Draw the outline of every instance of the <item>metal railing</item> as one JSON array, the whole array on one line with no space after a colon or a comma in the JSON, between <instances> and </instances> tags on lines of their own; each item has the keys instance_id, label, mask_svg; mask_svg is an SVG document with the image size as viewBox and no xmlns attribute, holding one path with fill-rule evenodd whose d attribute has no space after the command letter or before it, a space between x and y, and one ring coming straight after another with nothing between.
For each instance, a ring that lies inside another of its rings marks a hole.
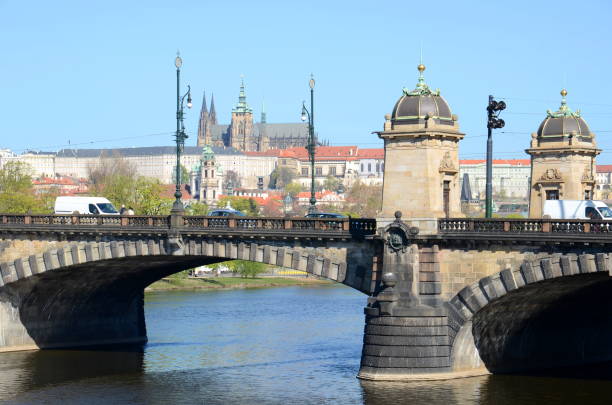
<instances>
[{"instance_id":1,"label":"metal railing","mask_svg":"<svg viewBox=\"0 0 612 405\"><path fill-rule=\"evenodd\" d=\"M438 220L438 231L442 234L469 233L501 233L524 234L541 234L545 233L568 234L583 234L587 233L602 234L612 233L612 221L567 219L505 219L461 218L444 218Z\"/></svg>"},{"instance_id":2,"label":"metal railing","mask_svg":"<svg viewBox=\"0 0 612 405\"><path fill-rule=\"evenodd\" d=\"M303 218L253 217L221 217L199 216L182 216L182 229L198 231L210 229L215 231L226 230L234 230L238 232L250 232L281 233L290 232L313 233L339 233L359 236L370 235L376 232L376 219L330 218ZM103 229L169 229L171 225L171 216L122 216L100 215L46 215L24 214L0 214L0 228L30 227L57 228L99 227Z\"/></svg>"}]
</instances>

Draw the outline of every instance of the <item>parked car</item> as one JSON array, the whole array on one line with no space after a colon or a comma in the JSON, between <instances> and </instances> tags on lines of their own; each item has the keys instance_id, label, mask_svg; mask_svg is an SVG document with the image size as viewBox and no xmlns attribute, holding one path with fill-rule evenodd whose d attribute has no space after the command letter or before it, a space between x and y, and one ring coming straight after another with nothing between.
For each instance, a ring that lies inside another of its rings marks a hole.
<instances>
[{"instance_id":1,"label":"parked car","mask_svg":"<svg viewBox=\"0 0 612 405\"><path fill-rule=\"evenodd\" d=\"M119 213L108 199L101 197L83 197L61 196L56 198L54 208L55 214L70 214L75 213L82 214L105 215L119 215Z\"/></svg>"},{"instance_id":2,"label":"parked car","mask_svg":"<svg viewBox=\"0 0 612 405\"><path fill-rule=\"evenodd\" d=\"M334 218L347 218L345 215L336 213L314 212L316 213L310 213L305 216L307 218L325 218L329 219Z\"/></svg>"},{"instance_id":3,"label":"parked car","mask_svg":"<svg viewBox=\"0 0 612 405\"><path fill-rule=\"evenodd\" d=\"M237 210L231 209L216 209L209 212L207 216L224 217L229 217L238 216L243 217L247 215L242 212Z\"/></svg>"},{"instance_id":4,"label":"parked car","mask_svg":"<svg viewBox=\"0 0 612 405\"><path fill-rule=\"evenodd\" d=\"M543 216L555 219L587 219L608 220L612 220L612 211L603 201L589 200L546 200L544 204Z\"/></svg>"}]
</instances>

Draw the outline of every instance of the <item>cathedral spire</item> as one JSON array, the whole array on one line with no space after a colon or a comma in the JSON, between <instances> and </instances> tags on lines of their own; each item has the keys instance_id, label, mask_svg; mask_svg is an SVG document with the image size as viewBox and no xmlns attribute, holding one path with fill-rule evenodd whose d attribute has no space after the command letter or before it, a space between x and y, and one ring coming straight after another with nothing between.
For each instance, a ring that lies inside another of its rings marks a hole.
<instances>
[{"instance_id":1,"label":"cathedral spire","mask_svg":"<svg viewBox=\"0 0 612 405\"><path fill-rule=\"evenodd\" d=\"M209 119L211 123L211 124L216 125L217 123L216 112L214 104L214 94L213 92L211 99L211 107L209 115Z\"/></svg>"},{"instance_id":2,"label":"cathedral spire","mask_svg":"<svg viewBox=\"0 0 612 405\"><path fill-rule=\"evenodd\" d=\"M262 101L261 122L262 123L266 123L266 116L265 107L265 103L266 102Z\"/></svg>"},{"instance_id":3,"label":"cathedral spire","mask_svg":"<svg viewBox=\"0 0 612 405\"><path fill-rule=\"evenodd\" d=\"M245 89L244 82L244 76L241 75L241 83L238 102L236 106L233 110L233 112L246 113L251 113L252 111L249 107L247 102L246 101Z\"/></svg>"},{"instance_id":4,"label":"cathedral spire","mask_svg":"<svg viewBox=\"0 0 612 405\"><path fill-rule=\"evenodd\" d=\"M206 126L209 116L207 108L205 92L204 93L202 106L198 126L198 130L197 145L202 145L205 141L206 130Z\"/></svg>"}]
</instances>

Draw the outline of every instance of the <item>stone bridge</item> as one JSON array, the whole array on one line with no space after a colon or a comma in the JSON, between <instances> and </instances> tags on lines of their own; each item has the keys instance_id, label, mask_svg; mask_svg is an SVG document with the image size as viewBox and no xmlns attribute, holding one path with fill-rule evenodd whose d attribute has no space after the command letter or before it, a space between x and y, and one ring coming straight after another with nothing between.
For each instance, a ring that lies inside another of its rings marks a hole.
<instances>
[{"instance_id":1,"label":"stone bridge","mask_svg":"<svg viewBox=\"0 0 612 405\"><path fill-rule=\"evenodd\" d=\"M492 372L504 373L561 366L580 365L612 359L612 351L607 343L612 337L612 277L612 227L602 221L436 219L435 232L419 232L415 220L403 220L398 212L394 221L382 223L367 219L349 219L166 217L129 217L0 215L0 347L4 350L66 347L147 341L143 307L143 290L149 284L172 273L200 265L232 259L243 259L302 270L346 285L367 295L364 341L360 378L372 379L443 378Z\"/></svg>"}]
</instances>

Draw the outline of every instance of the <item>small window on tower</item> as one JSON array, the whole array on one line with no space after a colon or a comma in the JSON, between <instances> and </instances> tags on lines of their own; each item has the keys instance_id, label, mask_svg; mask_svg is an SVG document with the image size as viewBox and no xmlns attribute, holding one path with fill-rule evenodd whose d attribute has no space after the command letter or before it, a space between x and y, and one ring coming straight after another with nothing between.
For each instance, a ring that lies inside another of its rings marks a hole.
<instances>
[{"instance_id":1,"label":"small window on tower","mask_svg":"<svg viewBox=\"0 0 612 405\"><path fill-rule=\"evenodd\" d=\"M559 200L559 191L557 190L546 190L546 200Z\"/></svg>"}]
</instances>

